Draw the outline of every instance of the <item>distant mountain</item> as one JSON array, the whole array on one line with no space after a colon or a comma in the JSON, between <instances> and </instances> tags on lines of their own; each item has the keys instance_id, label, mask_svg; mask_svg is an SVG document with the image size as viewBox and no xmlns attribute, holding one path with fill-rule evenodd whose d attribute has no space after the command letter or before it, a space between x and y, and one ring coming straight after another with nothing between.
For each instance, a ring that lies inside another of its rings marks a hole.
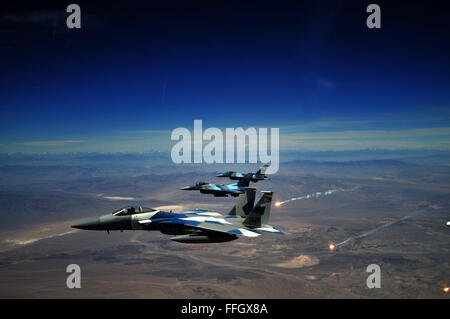
<instances>
[{"instance_id":1,"label":"distant mountain","mask_svg":"<svg viewBox=\"0 0 450 319\"><path fill-rule=\"evenodd\" d=\"M396 166L405 166L410 165L402 161L394 159L382 159L378 160L373 160L351 161L325 161L303 160L296 160L283 163L283 165L316 165L339 166L347 166L345 167L354 166L362 167L375 166L379 167Z\"/></svg>"}]
</instances>

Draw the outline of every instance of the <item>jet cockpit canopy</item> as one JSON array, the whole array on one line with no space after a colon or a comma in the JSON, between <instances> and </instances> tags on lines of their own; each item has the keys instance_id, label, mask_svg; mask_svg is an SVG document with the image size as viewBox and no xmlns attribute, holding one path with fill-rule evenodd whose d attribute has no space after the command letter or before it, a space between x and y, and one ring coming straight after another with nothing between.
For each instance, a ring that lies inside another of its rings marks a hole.
<instances>
[{"instance_id":1,"label":"jet cockpit canopy","mask_svg":"<svg viewBox=\"0 0 450 319\"><path fill-rule=\"evenodd\" d=\"M195 186L196 185L197 186L201 186L209 184L210 183L204 182L196 182Z\"/></svg>"},{"instance_id":2,"label":"jet cockpit canopy","mask_svg":"<svg viewBox=\"0 0 450 319\"><path fill-rule=\"evenodd\" d=\"M151 212L157 211L155 209L139 206L130 206L121 209L113 213L111 213L115 216L123 216L137 214Z\"/></svg>"}]
</instances>

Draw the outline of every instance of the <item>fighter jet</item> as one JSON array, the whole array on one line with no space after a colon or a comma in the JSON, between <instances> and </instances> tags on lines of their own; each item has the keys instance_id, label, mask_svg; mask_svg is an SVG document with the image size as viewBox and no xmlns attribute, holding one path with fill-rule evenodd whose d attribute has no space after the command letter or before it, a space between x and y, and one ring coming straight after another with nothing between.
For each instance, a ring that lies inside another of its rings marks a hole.
<instances>
[{"instance_id":1,"label":"fighter jet","mask_svg":"<svg viewBox=\"0 0 450 319\"><path fill-rule=\"evenodd\" d=\"M127 207L106 215L88 220L72 226L79 229L90 230L101 230L109 232L115 230L157 230L164 234L175 235L171 240L182 243L215 243L231 241L236 239L240 236L249 237L257 237L264 233L285 234L282 232L267 224L269 219L273 192L269 191L262 191L263 195L255 206L255 189L249 189L239 200L226 216L207 210L198 209L181 213L168 212L144 207Z\"/></svg>"},{"instance_id":2,"label":"fighter jet","mask_svg":"<svg viewBox=\"0 0 450 319\"><path fill-rule=\"evenodd\" d=\"M248 189L249 184L249 180L242 180L237 183L229 184L215 184L203 182L198 182L194 185L184 187L179 190L197 190L201 192L199 193L206 194L212 194L216 197L228 197L228 195L233 197L237 197L242 194L246 192Z\"/></svg>"},{"instance_id":3,"label":"fighter jet","mask_svg":"<svg viewBox=\"0 0 450 319\"><path fill-rule=\"evenodd\" d=\"M179 189L182 190L197 190L204 194L212 194L216 197L228 197L228 195L233 197L237 197L247 191L249 186L250 182L255 182L266 179L265 171L266 171L269 165L266 164L259 169L256 173L248 173L246 174L229 171L225 173L217 175L216 177L227 177L233 180L238 180L238 183L228 184L216 184L204 182L198 182L194 185L187 186Z\"/></svg>"},{"instance_id":4,"label":"fighter jet","mask_svg":"<svg viewBox=\"0 0 450 319\"><path fill-rule=\"evenodd\" d=\"M217 175L216 177L227 177L231 179L232 180L240 180L238 181L244 180L248 180L255 183L261 180L263 180L267 178L265 174L266 171L269 166L270 165L265 164L255 173L247 173L247 174L231 171Z\"/></svg>"}]
</instances>

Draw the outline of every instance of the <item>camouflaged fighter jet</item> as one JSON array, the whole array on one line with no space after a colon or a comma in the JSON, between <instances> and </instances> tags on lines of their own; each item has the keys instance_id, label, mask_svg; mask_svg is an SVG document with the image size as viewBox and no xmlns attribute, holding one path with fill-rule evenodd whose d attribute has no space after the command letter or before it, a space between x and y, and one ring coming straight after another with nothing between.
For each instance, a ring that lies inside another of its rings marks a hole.
<instances>
[{"instance_id":1,"label":"camouflaged fighter jet","mask_svg":"<svg viewBox=\"0 0 450 319\"><path fill-rule=\"evenodd\" d=\"M257 237L264 233L284 234L284 233L267 224L269 219L273 192L269 191L263 191L263 196L254 207L255 195L255 189L249 189L238 201L228 214L224 216L216 212L198 209L181 213L166 212L154 209L142 207L130 207L121 209L113 213L88 220L72 226L77 229L110 231L115 230L158 230L164 234L175 235L171 240L182 243L212 243L232 241L236 239L241 235L245 237Z\"/></svg>"},{"instance_id":2,"label":"camouflaged fighter jet","mask_svg":"<svg viewBox=\"0 0 450 319\"><path fill-rule=\"evenodd\" d=\"M229 195L233 197L237 197L247 191L249 186L250 182L255 182L266 179L265 171L266 171L269 165L264 165L255 173L248 173L246 174L229 171L225 173L217 175L216 177L227 177L233 180L238 180L238 183L228 184L216 184L204 182L198 182L194 185L184 187L179 190L197 190L204 194L212 194L216 197L227 197Z\"/></svg>"},{"instance_id":3,"label":"camouflaged fighter jet","mask_svg":"<svg viewBox=\"0 0 450 319\"><path fill-rule=\"evenodd\" d=\"M239 180L239 181L247 179L248 180L255 183L261 180L265 180L267 177L265 174L266 171L269 166L270 165L265 164L255 173L247 173L247 174L231 171L217 175L216 177L227 177L231 179L232 180Z\"/></svg>"},{"instance_id":4,"label":"camouflaged fighter jet","mask_svg":"<svg viewBox=\"0 0 450 319\"><path fill-rule=\"evenodd\" d=\"M246 192L248 189L249 184L249 180L241 180L237 183L229 184L215 184L203 182L198 182L194 185L184 187L179 190L197 190L201 192L199 193L206 194L212 194L216 197L228 197L228 195L233 197L237 197L242 194Z\"/></svg>"},{"instance_id":5,"label":"camouflaged fighter jet","mask_svg":"<svg viewBox=\"0 0 450 319\"><path fill-rule=\"evenodd\" d=\"M194 185L184 187L179 190L197 190L204 194L212 194L216 197L227 197L229 195L233 197L237 197L247 191L249 186L250 182L255 182L266 179L265 171L266 171L269 165L264 165L255 173L248 173L246 174L233 172L231 171L221 174L220 174L215 177L227 177L233 180L238 180L238 183L228 184L216 184L204 182L198 182Z\"/></svg>"}]
</instances>

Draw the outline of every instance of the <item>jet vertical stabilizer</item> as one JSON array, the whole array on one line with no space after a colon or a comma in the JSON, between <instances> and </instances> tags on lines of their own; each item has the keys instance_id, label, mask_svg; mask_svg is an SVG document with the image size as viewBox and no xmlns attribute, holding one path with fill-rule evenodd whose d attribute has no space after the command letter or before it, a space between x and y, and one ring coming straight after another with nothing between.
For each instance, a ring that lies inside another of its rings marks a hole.
<instances>
[{"instance_id":1,"label":"jet vertical stabilizer","mask_svg":"<svg viewBox=\"0 0 450 319\"><path fill-rule=\"evenodd\" d=\"M227 215L236 215L241 217L246 218L247 216L252 210L254 206L256 190L255 188L249 188L246 193L244 193L236 204L230 211Z\"/></svg>"},{"instance_id":2,"label":"jet vertical stabilizer","mask_svg":"<svg viewBox=\"0 0 450 319\"><path fill-rule=\"evenodd\" d=\"M267 224L269 219L272 201L272 197L273 193L272 191L262 191L263 195L251 212L249 213L243 223L245 226L255 228L261 227L263 225Z\"/></svg>"},{"instance_id":3,"label":"jet vertical stabilizer","mask_svg":"<svg viewBox=\"0 0 450 319\"><path fill-rule=\"evenodd\" d=\"M258 170L256 173L258 175L264 175L266 171L269 166L269 165L266 164L264 165L259 169Z\"/></svg>"}]
</instances>

